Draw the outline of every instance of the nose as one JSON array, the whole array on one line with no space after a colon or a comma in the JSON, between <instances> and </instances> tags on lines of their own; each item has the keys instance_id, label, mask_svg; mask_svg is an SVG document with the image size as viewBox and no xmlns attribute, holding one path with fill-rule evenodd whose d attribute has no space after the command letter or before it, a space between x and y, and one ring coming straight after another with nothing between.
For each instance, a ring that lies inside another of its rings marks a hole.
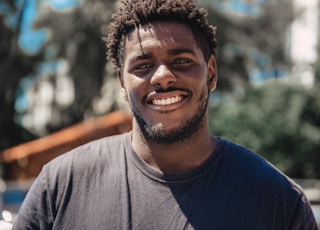
<instances>
[{"instance_id":1,"label":"nose","mask_svg":"<svg viewBox=\"0 0 320 230\"><path fill-rule=\"evenodd\" d=\"M165 89L172 86L176 81L177 80L176 77L169 68L164 64L160 64L154 73L149 83L157 88L163 88Z\"/></svg>"}]
</instances>

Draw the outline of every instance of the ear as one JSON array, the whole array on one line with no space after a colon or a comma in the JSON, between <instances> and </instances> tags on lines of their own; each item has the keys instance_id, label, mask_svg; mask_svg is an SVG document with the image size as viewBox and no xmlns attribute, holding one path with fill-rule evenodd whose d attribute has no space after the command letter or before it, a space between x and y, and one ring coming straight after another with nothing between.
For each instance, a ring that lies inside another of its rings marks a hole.
<instances>
[{"instance_id":1,"label":"ear","mask_svg":"<svg viewBox=\"0 0 320 230\"><path fill-rule=\"evenodd\" d=\"M215 90L217 85L218 76L217 72L217 68L215 58L212 54L211 56L208 63L208 75L210 82L210 88L211 92Z\"/></svg>"},{"instance_id":2,"label":"ear","mask_svg":"<svg viewBox=\"0 0 320 230\"><path fill-rule=\"evenodd\" d=\"M123 78L121 72L119 71L117 71L117 75L120 83L121 88L120 91L121 97L126 101L128 101L128 98L126 90L124 86Z\"/></svg>"}]
</instances>

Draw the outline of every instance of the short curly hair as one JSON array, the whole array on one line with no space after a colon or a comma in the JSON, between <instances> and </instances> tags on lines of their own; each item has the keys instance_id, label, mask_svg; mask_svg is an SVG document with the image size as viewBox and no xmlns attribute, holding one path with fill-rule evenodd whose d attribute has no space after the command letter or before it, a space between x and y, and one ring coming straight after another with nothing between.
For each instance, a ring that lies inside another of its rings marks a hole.
<instances>
[{"instance_id":1,"label":"short curly hair","mask_svg":"<svg viewBox=\"0 0 320 230\"><path fill-rule=\"evenodd\" d=\"M123 54L126 35L141 25L143 25L153 21L174 21L186 24L190 27L199 46L202 50L205 59L208 60L211 55L215 55L215 51L217 44L215 36L216 34L216 27L209 25L207 18L207 11L203 8L198 7L192 0L121 0L118 12L112 15L113 20L108 27L108 36L104 39L107 47L107 55L117 69L120 70L123 64Z\"/></svg>"}]
</instances>

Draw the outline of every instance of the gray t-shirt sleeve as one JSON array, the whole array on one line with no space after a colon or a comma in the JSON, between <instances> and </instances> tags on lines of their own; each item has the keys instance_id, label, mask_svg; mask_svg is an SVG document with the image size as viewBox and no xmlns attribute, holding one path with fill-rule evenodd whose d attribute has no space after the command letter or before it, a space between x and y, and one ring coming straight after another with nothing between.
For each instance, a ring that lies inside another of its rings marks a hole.
<instances>
[{"instance_id":1,"label":"gray t-shirt sleeve","mask_svg":"<svg viewBox=\"0 0 320 230\"><path fill-rule=\"evenodd\" d=\"M50 205L48 193L47 188L47 177L46 170L43 170L39 175L31 187L19 211L18 217L13 226L13 230L30 229L52 229L53 220L51 207Z\"/></svg>"},{"instance_id":2,"label":"gray t-shirt sleeve","mask_svg":"<svg viewBox=\"0 0 320 230\"><path fill-rule=\"evenodd\" d=\"M114 209L120 210L119 201L119 195L118 191L123 191L124 196L126 193L126 187L124 149L124 140L130 134L104 138L94 141L74 149L54 159L44 166L42 170L31 187L19 211L17 220L15 220L13 230L30 229L106 229L106 226L111 226L108 221L114 215L121 217L117 223L121 223L124 214L119 215ZM105 207L117 207L108 209Z\"/></svg>"}]
</instances>

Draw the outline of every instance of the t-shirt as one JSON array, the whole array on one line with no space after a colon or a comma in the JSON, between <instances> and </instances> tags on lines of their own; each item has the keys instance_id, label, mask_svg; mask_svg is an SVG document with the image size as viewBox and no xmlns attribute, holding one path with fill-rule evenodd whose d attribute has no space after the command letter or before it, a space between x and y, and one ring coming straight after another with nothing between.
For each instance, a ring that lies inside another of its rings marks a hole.
<instances>
[{"instance_id":1,"label":"t-shirt","mask_svg":"<svg viewBox=\"0 0 320 230\"><path fill-rule=\"evenodd\" d=\"M199 167L187 171L176 173L163 173L155 170L147 165L132 149L130 132L93 141L56 158L45 166L32 186L20 210L19 215L14 225L14 229L78 229L102 230L109 229L144 229L171 230L187 229L234 230L238 229L251 230L318 229L309 203L299 186L258 155L242 147L219 137L218 145L211 156Z\"/></svg>"}]
</instances>

